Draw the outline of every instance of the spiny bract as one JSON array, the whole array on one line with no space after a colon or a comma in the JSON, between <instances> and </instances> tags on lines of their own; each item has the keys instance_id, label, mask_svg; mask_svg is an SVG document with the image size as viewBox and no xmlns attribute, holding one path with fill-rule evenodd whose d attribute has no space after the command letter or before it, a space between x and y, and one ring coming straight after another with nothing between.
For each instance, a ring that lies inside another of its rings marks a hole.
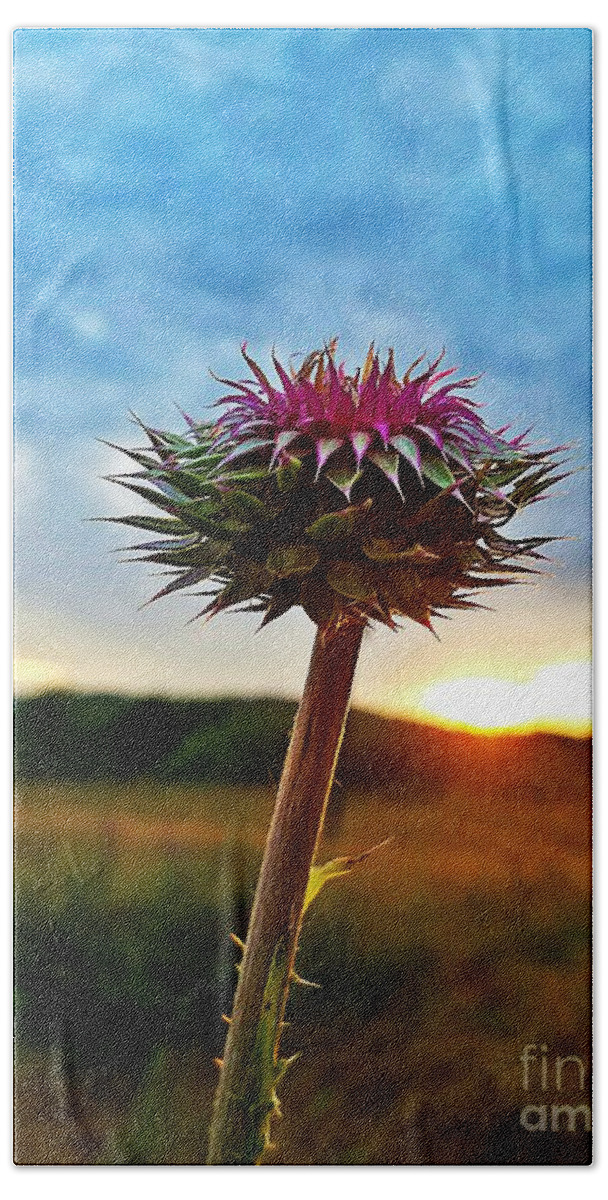
<instances>
[{"instance_id":1,"label":"spiny bract","mask_svg":"<svg viewBox=\"0 0 608 1200\"><path fill-rule=\"evenodd\" d=\"M442 356L424 369L420 358L398 379L392 349L383 368L372 344L363 369L350 376L335 360L336 342L309 355L298 370L288 370L272 355L279 384L275 386L242 347L252 378L237 382L220 380L233 390L217 402L224 410L215 424L187 419L186 433L178 435L142 426L150 443L145 449L125 450L140 469L129 475L111 477L162 511L157 515L110 518L163 537L130 547L142 560L163 565L171 578L152 599L207 582L207 603L198 616L238 606L263 613L263 625L299 604L320 628L337 627L346 620L377 620L393 627L395 616L406 616L426 626L445 609L476 607L473 595L480 589L518 582L549 538L506 538L497 530L528 505L537 501L558 478L557 450L534 450L522 436L506 438L507 427L491 432L468 394L476 378L453 380L454 370L438 370Z\"/></svg>"}]
</instances>

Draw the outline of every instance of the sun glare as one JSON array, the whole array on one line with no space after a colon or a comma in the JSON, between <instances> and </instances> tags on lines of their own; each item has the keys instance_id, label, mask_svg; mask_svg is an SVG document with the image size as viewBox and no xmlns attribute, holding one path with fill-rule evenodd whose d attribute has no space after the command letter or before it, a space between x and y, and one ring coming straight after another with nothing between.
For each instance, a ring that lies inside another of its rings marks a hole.
<instances>
[{"instance_id":1,"label":"sun glare","mask_svg":"<svg viewBox=\"0 0 608 1200\"><path fill-rule=\"evenodd\" d=\"M571 662L545 666L526 682L488 676L468 676L438 681L428 686L418 699L416 716L440 724L482 732L545 730L580 735L589 733L591 718L591 670L589 662Z\"/></svg>"}]
</instances>

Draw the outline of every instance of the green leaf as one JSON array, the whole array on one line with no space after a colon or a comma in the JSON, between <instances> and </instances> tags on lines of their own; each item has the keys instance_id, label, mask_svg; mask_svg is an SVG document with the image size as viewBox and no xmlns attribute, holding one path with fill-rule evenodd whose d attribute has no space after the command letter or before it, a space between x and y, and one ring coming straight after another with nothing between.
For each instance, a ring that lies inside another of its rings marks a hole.
<instances>
[{"instance_id":1,"label":"green leaf","mask_svg":"<svg viewBox=\"0 0 608 1200\"><path fill-rule=\"evenodd\" d=\"M222 515L216 502L204 500L198 501L188 501L179 506L180 515L187 524L205 532L218 532L222 526Z\"/></svg>"},{"instance_id":2,"label":"green leaf","mask_svg":"<svg viewBox=\"0 0 608 1200\"><path fill-rule=\"evenodd\" d=\"M348 538L354 528L355 511L349 509L340 512L324 514L306 528L306 533L316 541L330 542Z\"/></svg>"},{"instance_id":3,"label":"green leaf","mask_svg":"<svg viewBox=\"0 0 608 1200\"><path fill-rule=\"evenodd\" d=\"M276 471L276 478L279 491L283 493L291 491L297 483L302 466L302 460L296 456L292 456L288 462L279 467Z\"/></svg>"},{"instance_id":4,"label":"green leaf","mask_svg":"<svg viewBox=\"0 0 608 1200\"><path fill-rule=\"evenodd\" d=\"M399 455L396 450L388 450L386 451L374 451L368 454L369 459L380 469L401 494L399 479Z\"/></svg>"},{"instance_id":5,"label":"green leaf","mask_svg":"<svg viewBox=\"0 0 608 1200\"><path fill-rule=\"evenodd\" d=\"M173 579L165 586L153 595L146 603L146 605L150 604L159 599L163 598L180 589L186 589L194 585L203 581L208 575L206 568L197 568L180 574Z\"/></svg>"},{"instance_id":6,"label":"green leaf","mask_svg":"<svg viewBox=\"0 0 608 1200\"><path fill-rule=\"evenodd\" d=\"M324 474L345 496L347 500L350 500L350 492L355 483L360 477L362 473L357 467L341 467L332 465L325 469Z\"/></svg>"},{"instance_id":7,"label":"green leaf","mask_svg":"<svg viewBox=\"0 0 608 1200\"><path fill-rule=\"evenodd\" d=\"M397 435L391 438L391 444L397 451L401 455L413 466L417 473L420 474L420 463L421 459L420 450L417 444L410 438L405 435Z\"/></svg>"},{"instance_id":8,"label":"green leaf","mask_svg":"<svg viewBox=\"0 0 608 1200\"><path fill-rule=\"evenodd\" d=\"M192 463L200 462L202 467L209 469L223 460L224 456L222 453L214 452L205 445L188 443L179 451L179 457L192 460Z\"/></svg>"},{"instance_id":9,"label":"green leaf","mask_svg":"<svg viewBox=\"0 0 608 1200\"><path fill-rule=\"evenodd\" d=\"M238 573L218 595L213 608L215 612L243 603L265 592L272 581L272 577L265 567L258 563L248 562L239 564Z\"/></svg>"},{"instance_id":10,"label":"green leaf","mask_svg":"<svg viewBox=\"0 0 608 1200\"><path fill-rule=\"evenodd\" d=\"M225 495L224 506L230 515L243 522L248 526L262 520L268 519L271 515L270 511L261 499L244 490L236 490Z\"/></svg>"},{"instance_id":11,"label":"green leaf","mask_svg":"<svg viewBox=\"0 0 608 1200\"><path fill-rule=\"evenodd\" d=\"M176 468L169 471L150 472L151 481L157 480L182 493L182 495L190 499L200 498L207 489L207 483L206 472L196 473Z\"/></svg>"},{"instance_id":12,"label":"green leaf","mask_svg":"<svg viewBox=\"0 0 608 1200\"><path fill-rule=\"evenodd\" d=\"M522 460L518 460L510 465L506 466L502 464L496 468L490 468L485 474L482 479L483 484L487 482L492 486L501 487L512 482L524 473L528 467L528 463Z\"/></svg>"},{"instance_id":13,"label":"green leaf","mask_svg":"<svg viewBox=\"0 0 608 1200\"><path fill-rule=\"evenodd\" d=\"M162 442L173 450L181 453L183 450L191 448L191 444L186 438L181 435L159 430L149 431L153 432Z\"/></svg>"},{"instance_id":14,"label":"green leaf","mask_svg":"<svg viewBox=\"0 0 608 1200\"><path fill-rule=\"evenodd\" d=\"M340 449L344 442L344 438L336 438L328 437L317 439L317 460L319 465L317 474L321 471L324 465L327 461L336 451Z\"/></svg>"},{"instance_id":15,"label":"green leaf","mask_svg":"<svg viewBox=\"0 0 608 1200\"><path fill-rule=\"evenodd\" d=\"M92 518L95 520L116 523L147 531L163 534L176 534L184 532L184 526L181 520L174 518L165 518L143 515L134 515L122 517L112 517Z\"/></svg>"},{"instance_id":16,"label":"green leaf","mask_svg":"<svg viewBox=\"0 0 608 1200\"><path fill-rule=\"evenodd\" d=\"M443 489L451 486L455 482L455 478L448 466L440 457L429 457L425 456L422 461L422 474L437 486Z\"/></svg>"},{"instance_id":17,"label":"green leaf","mask_svg":"<svg viewBox=\"0 0 608 1200\"><path fill-rule=\"evenodd\" d=\"M286 578L291 576L308 574L318 563L319 557L317 550L310 546L303 544L297 545L277 546L267 557L266 566L269 571L280 578Z\"/></svg>"},{"instance_id":18,"label":"green leaf","mask_svg":"<svg viewBox=\"0 0 608 1200\"><path fill-rule=\"evenodd\" d=\"M171 498L159 491L155 491L151 488L129 482L125 479L114 476L110 479L136 494L154 506L170 511L176 507L175 500Z\"/></svg>"},{"instance_id":19,"label":"green leaf","mask_svg":"<svg viewBox=\"0 0 608 1200\"><path fill-rule=\"evenodd\" d=\"M253 481L268 477L269 473L265 467L259 468L253 468L224 472L218 477L222 483L235 483Z\"/></svg>"},{"instance_id":20,"label":"green leaf","mask_svg":"<svg viewBox=\"0 0 608 1200\"><path fill-rule=\"evenodd\" d=\"M350 599L362 600L371 599L375 590L373 584L370 579L365 565L346 561L338 561L331 565L327 573L327 581L334 590Z\"/></svg>"},{"instance_id":21,"label":"green leaf","mask_svg":"<svg viewBox=\"0 0 608 1200\"><path fill-rule=\"evenodd\" d=\"M328 880L348 874L352 871L354 867L364 862L377 850L382 848L390 842L393 838L387 838L382 842L355 856L344 856L329 861L321 865L313 865L310 870L303 908L304 914Z\"/></svg>"},{"instance_id":22,"label":"green leaf","mask_svg":"<svg viewBox=\"0 0 608 1200\"><path fill-rule=\"evenodd\" d=\"M266 626L283 615L296 603L296 599L291 589L272 595L266 607L265 614L261 623L261 628Z\"/></svg>"},{"instance_id":23,"label":"green leaf","mask_svg":"<svg viewBox=\"0 0 608 1200\"><path fill-rule=\"evenodd\" d=\"M190 546L173 548L169 545L163 550L146 555L146 561L159 563L171 566L189 566L193 568L205 568L210 574L231 549L231 543L207 539L204 543L200 543Z\"/></svg>"},{"instance_id":24,"label":"green leaf","mask_svg":"<svg viewBox=\"0 0 608 1200\"><path fill-rule=\"evenodd\" d=\"M254 453L258 453L261 449L267 449L273 447L273 442L267 439L254 439L256 438L240 443L224 457L223 461L227 464L234 461L238 458Z\"/></svg>"},{"instance_id":25,"label":"green leaf","mask_svg":"<svg viewBox=\"0 0 608 1200\"><path fill-rule=\"evenodd\" d=\"M303 912L305 912L329 879L334 878L348 874L352 868L347 858L339 858L318 866L313 865L310 870L309 878L304 901Z\"/></svg>"},{"instance_id":26,"label":"green leaf","mask_svg":"<svg viewBox=\"0 0 608 1200\"><path fill-rule=\"evenodd\" d=\"M473 468L472 466L475 455L473 451L469 449L468 458L465 455L464 451L457 445L448 440L444 441L443 449L445 456L453 459L456 463L470 475Z\"/></svg>"},{"instance_id":27,"label":"green leaf","mask_svg":"<svg viewBox=\"0 0 608 1200\"><path fill-rule=\"evenodd\" d=\"M403 556L403 549L399 544L388 539L375 537L364 542L363 546L363 550L366 556L373 561L378 562L391 562L400 560Z\"/></svg>"},{"instance_id":28,"label":"green leaf","mask_svg":"<svg viewBox=\"0 0 608 1200\"><path fill-rule=\"evenodd\" d=\"M182 549L187 547L194 548L200 544L200 536L193 532L185 533L185 535L129 545L129 546L117 548L122 551L144 551L152 553L157 553Z\"/></svg>"},{"instance_id":29,"label":"green leaf","mask_svg":"<svg viewBox=\"0 0 608 1200\"><path fill-rule=\"evenodd\" d=\"M116 450L132 459L140 466L156 472L159 468L158 458L153 458L148 454L137 450L133 450L119 445L99 437L98 441L102 444Z\"/></svg>"}]
</instances>

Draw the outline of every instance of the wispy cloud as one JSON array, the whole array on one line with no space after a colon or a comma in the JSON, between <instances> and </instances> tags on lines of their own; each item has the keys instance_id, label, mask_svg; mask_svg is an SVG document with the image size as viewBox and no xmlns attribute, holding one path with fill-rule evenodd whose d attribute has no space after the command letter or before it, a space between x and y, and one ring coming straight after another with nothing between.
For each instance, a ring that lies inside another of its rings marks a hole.
<instances>
[{"instance_id":1,"label":"wispy cloud","mask_svg":"<svg viewBox=\"0 0 608 1200\"><path fill-rule=\"evenodd\" d=\"M148 586L103 555L108 539L100 526L84 526L80 519L119 503L90 479L117 464L92 449L94 436L129 439L128 407L161 424L176 422L173 401L201 413L217 394L207 368L231 375L244 337L263 355L275 341L284 354L300 352L338 332L346 357L359 357L371 337L408 357L446 345L467 371L486 371L479 393L496 424L516 417L553 441L580 440L579 462L589 456L590 351L589 95L590 37L585 30L167 30L153 29L19 30L16 35L16 421L26 467L18 479L19 494L31 501L18 509L18 584L22 603L32 611L48 602L113 628L117 646L131 626L128 612ZM551 507L553 530L581 537L567 553L572 564L583 563L589 528L588 478L580 475L563 505ZM166 616L153 626L161 643Z\"/></svg>"}]
</instances>

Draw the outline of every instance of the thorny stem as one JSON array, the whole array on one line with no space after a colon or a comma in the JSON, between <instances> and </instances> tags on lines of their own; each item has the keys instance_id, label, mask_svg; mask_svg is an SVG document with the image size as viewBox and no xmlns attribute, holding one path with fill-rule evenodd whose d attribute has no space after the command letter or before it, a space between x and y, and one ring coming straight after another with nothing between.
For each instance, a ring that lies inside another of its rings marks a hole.
<instances>
[{"instance_id":1,"label":"thorny stem","mask_svg":"<svg viewBox=\"0 0 608 1200\"><path fill-rule=\"evenodd\" d=\"M223 1059L210 1133L208 1164L250 1164L259 1158L260 1146L254 1153L255 1131L252 1126L261 1122L255 1099L261 1093L256 1048L269 977L280 962L280 999L273 1058L277 1062L282 1019L292 977L307 885L322 827L345 725L354 674L363 633L363 623L353 619L337 630L317 633L303 696L297 713L279 787L253 907Z\"/></svg>"}]
</instances>

